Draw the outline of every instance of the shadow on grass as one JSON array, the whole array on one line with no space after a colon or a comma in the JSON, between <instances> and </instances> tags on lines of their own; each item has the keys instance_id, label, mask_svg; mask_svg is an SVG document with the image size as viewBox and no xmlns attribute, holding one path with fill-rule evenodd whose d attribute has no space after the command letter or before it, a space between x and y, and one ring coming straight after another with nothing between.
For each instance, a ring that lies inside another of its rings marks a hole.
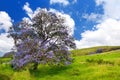
<instances>
[{"instance_id":1,"label":"shadow on grass","mask_svg":"<svg viewBox=\"0 0 120 80\"><path fill-rule=\"evenodd\" d=\"M29 71L32 77L33 76L37 78L42 78L46 76L51 76L56 75L62 73L66 70L72 68L69 66L51 66L53 67L46 66L42 67L44 66L40 67L40 68L36 70L32 70L30 69Z\"/></svg>"},{"instance_id":2,"label":"shadow on grass","mask_svg":"<svg viewBox=\"0 0 120 80\"><path fill-rule=\"evenodd\" d=\"M0 80L10 80L10 77L6 75L2 74L0 74Z\"/></svg>"}]
</instances>

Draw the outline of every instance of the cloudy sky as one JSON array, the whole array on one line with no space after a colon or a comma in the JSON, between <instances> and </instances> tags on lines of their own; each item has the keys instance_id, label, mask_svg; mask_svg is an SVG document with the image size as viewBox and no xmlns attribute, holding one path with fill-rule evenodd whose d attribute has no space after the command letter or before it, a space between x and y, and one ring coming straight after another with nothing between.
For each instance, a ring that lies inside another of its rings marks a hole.
<instances>
[{"instance_id":1,"label":"cloudy sky","mask_svg":"<svg viewBox=\"0 0 120 80\"><path fill-rule=\"evenodd\" d=\"M0 55L2 55L6 52L10 51L14 44L13 45L13 40L14 39L5 37L9 34L7 32L9 28L9 27L23 19L31 19L39 9L43 8L60 15L66 18L66 24L70 26L69 27L71 30L70 34L72 34L75 38L76 39L75 42L77 46L77 48L83 48L97 46L101 46L105 45L109 46L120 46L120 0L10 0L12 1L4 0L0 0Z\"/></svg>"}]
</instances>

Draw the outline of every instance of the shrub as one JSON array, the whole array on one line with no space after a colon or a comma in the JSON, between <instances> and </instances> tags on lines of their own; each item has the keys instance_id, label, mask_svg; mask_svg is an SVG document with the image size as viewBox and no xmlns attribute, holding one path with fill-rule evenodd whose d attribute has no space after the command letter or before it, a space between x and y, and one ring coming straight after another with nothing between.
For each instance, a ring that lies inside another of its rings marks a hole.
<instances>
[{"instance_id":1,"label":"shrub","mask_svg":"<svg viewBox=\"0 0 120 80\"><path fill-rule=\"evenodd\" d=\"M96 53L102 53L104 51L102 50L104 49L100 48L96 50Z\"/></svg>"},{"instance_id":2,"label":"shrub","mask_svg":"<svg viewBox=\"0 0 120 80\"><path fill-rule=\"evenodd\" d=\"M6 75L0 74L0 80L10 80L10 77Z\"/></svg>"},{"instance_id":3,"label":"shrub","mask_svg":"<svg viewBox=\"0 0 120 80\"><path fill-rule=\"evenodd\" d=\"M107 64L114 65L114 62L108 61L106 61L102 59L86 59L86 62L91 63L103 64Z\"/></svg>"}]
</instances>

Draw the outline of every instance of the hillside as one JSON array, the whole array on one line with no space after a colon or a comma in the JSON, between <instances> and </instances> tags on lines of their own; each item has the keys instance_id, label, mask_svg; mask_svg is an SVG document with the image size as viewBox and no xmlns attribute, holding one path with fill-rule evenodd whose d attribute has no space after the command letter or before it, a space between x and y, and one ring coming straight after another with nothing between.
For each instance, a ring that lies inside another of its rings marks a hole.
<instances>
[{"instance_id":1,"label":"hillside","mask_svg":"<svg viewBox=\"0 0 120 80\"><path fill-rule=\"evenodd\" d=\"M72 50L71 53L72 51L72 56L80 56L85 55L96 54L96 52L99 53L99 52L96 51L101 50L103 52L100 52L100 53L107 52L120 49L120 46L99 46L97 47L88 48L80 49Z\"/></svg>"},{"instance_id":2,"label":"hillside","mask_svg":"<svg viewBox=\"0 0 120 80\"><path fill-rule=\"evenodd\" d=\"M53 67L43 65L39 65L39 69L35 71L31 70L16 71L12 70L12 69L9 64L5 64L11 59L7 58L0 58L1 63L2 62L4 61L5 62L0 65L0 80L120 80L120 51L117 46L116 48L115 46L113 47L99 47L89 48L77 50L73 50L73 56L72 54L73 59L74 59L72 64L67 66L58 67L56 66L51 66ZM106 51L104 51L100 54L85 55L91 52L97 52L95 51L99 48L101 48Z\"/></svg>"}]
</instances>

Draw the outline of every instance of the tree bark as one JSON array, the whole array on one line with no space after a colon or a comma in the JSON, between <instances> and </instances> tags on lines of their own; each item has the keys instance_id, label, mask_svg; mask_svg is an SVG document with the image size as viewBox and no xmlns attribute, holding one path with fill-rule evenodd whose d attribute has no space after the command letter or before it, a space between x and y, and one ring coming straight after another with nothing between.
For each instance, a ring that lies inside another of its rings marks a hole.
<instances>
[{"instance_id":1,"label":"tree bark","mask_svg":"<svg viewBox=\"0 0 120 80\"><path fill-rule=\"evenodd\" d=\"M37 70L38 68L38 63L34 63L33 68L33 70Z\"/></svg>"}]
</instances>

